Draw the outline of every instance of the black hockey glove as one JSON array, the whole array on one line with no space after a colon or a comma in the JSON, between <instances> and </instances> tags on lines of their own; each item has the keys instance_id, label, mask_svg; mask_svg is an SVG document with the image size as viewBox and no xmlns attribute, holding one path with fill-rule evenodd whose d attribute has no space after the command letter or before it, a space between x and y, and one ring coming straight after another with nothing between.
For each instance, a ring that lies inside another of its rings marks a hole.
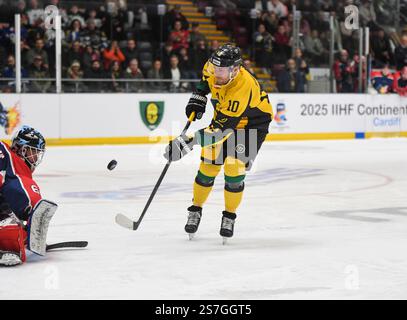
<instances>
[{"instance_id":1,"label":"black hockey glove","mask_svg":"<svg viewBox=\"0 0 407 320\"><path fill-rule=\"evenodd\" d=\"M197 119L201 119L204 113L206 108L207 98L205 95L202 95L197 93L193 93L190 98L188 103L186 107L186 114L188 118L189 118L192 112L195 112L195 116L193 120L194 121Z\"/></svg>"},{"instance_id":2,"label":"black hockey glove","mask_svg":"<svg viewBox=\"0 0 407 320\"><path fill-rule=\"evenodd\" d=\"M192 151L194 145L197 143L195 137L190 138L185 135L181 135L176 138L170 142L165 151L164 156L168 161L177 161L187 154Z\"/></svg>"}]
</instances>

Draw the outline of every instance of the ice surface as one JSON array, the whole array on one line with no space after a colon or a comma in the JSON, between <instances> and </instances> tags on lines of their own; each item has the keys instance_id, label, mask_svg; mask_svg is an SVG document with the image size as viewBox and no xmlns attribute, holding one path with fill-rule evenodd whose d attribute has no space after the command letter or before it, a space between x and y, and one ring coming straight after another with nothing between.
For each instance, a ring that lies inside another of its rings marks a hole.
<instances>
[{"instance_id":1,"label":"ice surface","mask_svg":"<svg viewBox=\"0 0 407 320\"><path fill-rule=\"evenodd\" d=\"M88 249L51 252L44 258L30 254L25 265L13 268L0 268L0 299L50 298L55 299L117 299L314 299L407 298L407 139L375 139L371 140L292 142L274 142L264 144L252 172L247 177L243 202L238 212L234 237L223 247L219 231L223 206L223 178L221 173L205 208L199 232L191 242L183 229L192 194L192 185L199 163L199 149L180 162L172 164L145 218L137 231L129 231L114 224L114 217L119 212L137 219L164 165L160 157L165 145L104 146L100 147L56 147L48 149L44 161L36 174L44 198L57 202L59 207L49 227L48 243L75 240L89 240ZM119 161L116 170L108 171L106 167L111 159Z\"/></svg>"}]
</instances>

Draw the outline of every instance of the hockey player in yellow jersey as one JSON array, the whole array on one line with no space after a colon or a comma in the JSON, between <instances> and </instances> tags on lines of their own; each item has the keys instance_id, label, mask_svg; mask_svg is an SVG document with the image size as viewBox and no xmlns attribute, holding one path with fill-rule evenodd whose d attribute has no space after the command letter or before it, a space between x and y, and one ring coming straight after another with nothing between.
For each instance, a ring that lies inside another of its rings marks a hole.
<instances>
[{"instance_id":1,"label":"hockey player in yellow jersey","mask_svg":"<svg viewBox=\"0 0 407 320\"><path fill-rule=\"evenodd\" d=\"M194 145L198 144L202 146L201 157L201 163L193 185L193 197L192 204L188 209L188 219L185 230L191 237L197 232L202 216L202 209L212 189L216 177L223 166L225 183L224 190L224 201L225 209L222 213L220 235L225 239L233 236L237 209L241 202L245 185L244 181L246 173L250 168L268 132L269 125L273 118L273 111L267 95L252 74L242 66L242 60L240 48L227 43L214 52L203 68L203 76L196 90L191 96L186 108L187 117L194 113L194 120L200 120L206 109L207 95L211 92L211 101L214 108L214 116L209 126L198 131L191 137L180 136L170 142L166 149L165 157L170 161L176 161L191 151Z\"/></svg>"}]
</instances>

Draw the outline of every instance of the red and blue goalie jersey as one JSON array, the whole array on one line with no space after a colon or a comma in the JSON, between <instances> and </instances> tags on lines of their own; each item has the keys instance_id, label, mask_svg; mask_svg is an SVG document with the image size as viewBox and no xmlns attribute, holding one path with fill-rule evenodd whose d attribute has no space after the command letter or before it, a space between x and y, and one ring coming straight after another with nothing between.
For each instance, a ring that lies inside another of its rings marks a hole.
<instances>
[{"instance_id":1,"label":"red and blue goalie jersey","mask_svg":"<svg viewBox=\"0 0 407 320\"><path fill-rule=\"evenodd\" d=\"M31 170L22 158L12 151L9 146L4 142L0 142L0 206L8 205L18 218L21 220L27 221L31 211L41 199L40 189L37 184L33 179Z\"/></svg>"}]
</instances>

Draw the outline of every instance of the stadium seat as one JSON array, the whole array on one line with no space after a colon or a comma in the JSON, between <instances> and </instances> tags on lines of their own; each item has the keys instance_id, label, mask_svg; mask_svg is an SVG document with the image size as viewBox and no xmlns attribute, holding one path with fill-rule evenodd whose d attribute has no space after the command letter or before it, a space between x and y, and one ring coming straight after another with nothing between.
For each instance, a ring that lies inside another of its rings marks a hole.
<instances>
[{"instance_id":1,"label":"stadium seat","mask_svg":"<svg viewBox=\"0 0 407 320\"><path fill-rule=\"evenodd\" d=\"M144 52L140 52L140 60L143 61L152 61L152 54L151 52L143 51Z\"/></svg>"},{"instance_id":2,"label":"stadium seat","mask_svg":"<svg viewBox=\"0 0 407 320\"><path fill-rule=\"evenodd\" d=\"M140 64L141 69L146 73L148 70L152 68L152 61L150 60L148 61L142 60Z\"/></svg>"},{"instance_id":3,"label":"stadium seat","mask_svg":"<svg viewBox=\"0 0 407 320\"><path fill-rule=\"evenodd\" d=\"M139 41L137 45L137 46L140 51L150 51L152 47L151 43L149 42L143 41Z\"/></svg>"}]
</instances>

